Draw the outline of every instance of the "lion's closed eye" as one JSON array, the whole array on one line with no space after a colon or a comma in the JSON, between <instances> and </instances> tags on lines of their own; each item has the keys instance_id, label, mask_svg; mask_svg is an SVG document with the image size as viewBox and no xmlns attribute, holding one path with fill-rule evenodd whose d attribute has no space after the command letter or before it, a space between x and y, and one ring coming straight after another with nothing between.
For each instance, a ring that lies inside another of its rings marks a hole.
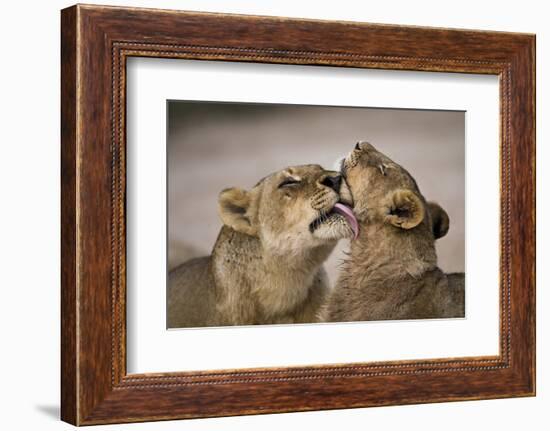
<instances>
[{"instance_id":1,"label":"lion's closed eye","mask_svg":"<svg viewBox=\"0 0 550 431\"><path fill-rule=\"evenodd\" d=\"M278 186L278 188L287 188L299 185L302 182L298 179L294 178L287 178L281 182Z\"/></svg>"}]
</instances>

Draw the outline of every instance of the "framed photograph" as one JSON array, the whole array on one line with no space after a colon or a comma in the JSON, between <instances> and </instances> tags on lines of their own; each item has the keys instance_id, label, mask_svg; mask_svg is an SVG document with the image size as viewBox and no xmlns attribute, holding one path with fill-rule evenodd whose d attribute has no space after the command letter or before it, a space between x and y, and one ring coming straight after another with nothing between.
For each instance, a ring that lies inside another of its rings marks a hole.
<instances>
[{"instance_id":1,"label":"framed photograph","mask_svg":"<svg viewBox=\"0 0 550 431\"><path fill-rule=\"evenodd\" d=\"M62 113L62 350L61 419L82 425L528 396L535 395L535 35L523 34L81 5L62 10Z\"/></svg>"}]
</instances>

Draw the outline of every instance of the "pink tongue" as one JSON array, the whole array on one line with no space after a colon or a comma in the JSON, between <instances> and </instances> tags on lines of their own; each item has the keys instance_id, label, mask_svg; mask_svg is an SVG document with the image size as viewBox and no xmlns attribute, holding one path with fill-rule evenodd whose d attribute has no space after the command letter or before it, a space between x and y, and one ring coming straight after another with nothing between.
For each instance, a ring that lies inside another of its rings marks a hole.
<instances>
[{"instance_id":1,"label":"pink tongue","mask_svg":"<svg viewBox=\"0 0 550 431\"><path fill-rule=\"evenodd\" d=\"M352 230L354 235L354 239L358 239L357 238L359 234L359 229L358 222L351 208L341 203L336 203L333 210L338 213L344 216L349 224Z\"/></svg>"}]
</instances>

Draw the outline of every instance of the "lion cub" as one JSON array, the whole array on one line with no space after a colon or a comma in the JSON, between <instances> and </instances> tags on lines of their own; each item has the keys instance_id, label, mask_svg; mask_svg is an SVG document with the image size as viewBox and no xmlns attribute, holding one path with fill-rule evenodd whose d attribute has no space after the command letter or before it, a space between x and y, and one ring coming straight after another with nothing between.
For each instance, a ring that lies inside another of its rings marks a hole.
<instances>
[{"instance_id":1,"label":"lion cub","mask_svg":"<svg viewBox=\"0 0 550 431\"><path fill-rule=\"evenodd\" d=\"M354 321L464 317L464 273L445 274L438 268L434 241L447 233L449 220L445 211L438 204L426 202L412 176L403 168L378 151L370 143L362 142L342 161L341 170L352 192L355 213L359 223L359 235L357 240L352 242L349 259L344 263L341 276L328 301L324 316L327 321Z\"/></svg>"},{"instance_id":2,"label":"lion cub","mask_svg":"<svg viewBox=\"0 0 550 431\"><path fill-rule=\"evenodd\" d=\"M357 229L351 210L351 195L339 173L325 170L317 165L290 167L266 177L249 191L238 188L225 189L219 196L219 213L223 224L211 256L194 259L179 266L169 273L168 304L168 327L186 327L311 322L318 321L318 312L328 290L328 281L322 265L340 238L353 236Z\"/></svg>"}]
</instances>

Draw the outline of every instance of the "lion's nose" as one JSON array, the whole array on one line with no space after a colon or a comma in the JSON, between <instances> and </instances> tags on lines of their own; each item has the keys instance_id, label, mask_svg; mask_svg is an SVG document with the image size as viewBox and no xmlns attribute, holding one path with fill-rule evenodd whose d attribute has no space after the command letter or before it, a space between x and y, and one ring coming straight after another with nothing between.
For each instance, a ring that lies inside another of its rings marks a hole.
<instances>
[{"instance_id":1,"label":"lion's nose","mask_svg":"<svg viewBox=\"0 0 550 431\"><path fill-rule=\"evenodd\" d=\"M320 184L321 184L332 189L337 192L339 192L342 179L341 175L331 175L333 176L328 175L323 178L320 182Z\"/></svg>"},{"instance_id":2,"label":"lion's nose","mask_svg":"<svg viewBox=\"0 0 550 431\"><path fill-rule=\"evenodd\" d=\"M358 142L357 142L354 148L355 150L364 151L371 151L375 149L373 145L366 141L360 141Z\"/></svg>"}]
</instances>

